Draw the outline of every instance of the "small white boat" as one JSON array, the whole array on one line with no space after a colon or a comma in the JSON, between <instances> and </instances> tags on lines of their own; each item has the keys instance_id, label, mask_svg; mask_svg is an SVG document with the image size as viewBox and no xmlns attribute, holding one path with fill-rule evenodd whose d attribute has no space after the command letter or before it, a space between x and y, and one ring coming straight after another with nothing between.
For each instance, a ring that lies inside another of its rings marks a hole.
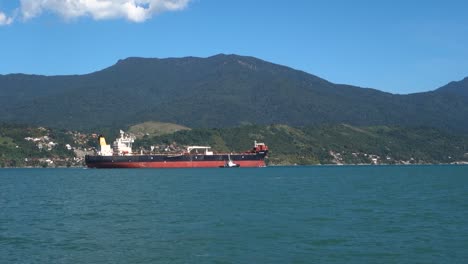
<instances>
[{"instance_id":1,"label":"small white boat","mask_svg":"<svg viewBox=\"0 0 468 264\"><path fill-rule=\"evenodd\" d=\"M230 155L228 155L228 161L223 165L225 166L221 166L219 167L226 168L240 167L240 165L239 164L235 164L230 158Z\"/></svg>"}]
</instances>

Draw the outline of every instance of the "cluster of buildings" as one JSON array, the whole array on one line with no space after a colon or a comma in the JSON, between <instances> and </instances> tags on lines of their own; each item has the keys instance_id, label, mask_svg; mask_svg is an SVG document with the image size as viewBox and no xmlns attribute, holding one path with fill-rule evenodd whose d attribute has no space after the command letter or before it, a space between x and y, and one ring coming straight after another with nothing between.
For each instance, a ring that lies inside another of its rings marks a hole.
<instances>
[{"instance_id":1,"label":"cluster of buildings","mask_svg":"<svg viewBox=\"0 0 468 264\"><path fill-rule=\"evenodd\" d=\"M85 155L93 153L93 149L88 146L89 140L97 140L97 134L86 134L78 132L67 132L65 133L71 136L72 142L56 142L50 135L46 135L37 137L25 137L24 140L34 143L37 148L41 151L51 152L51 154L46 157L40 158L34 157L30 157L23 159L27 166L33 166L54 167L58 166L62 167L79 166L83 165ZM62 150L60 148L69 151L70 155L59 154L54 150Z\"/></svg>"},{"instance_id":2,"label":"cluster of buildings","mask_svg":"<svg viewBox=\"0 0 468 264\"><path fill-rule=\"evenodd\" d=\"M34 138L30 137L23 138L27 141L30 141L35 143L39 150L46 150L50 151L59 144L54 142L50 139L50 137L46 135L47 136L38 137ZM71 146L70 147L71 149Z\"/></svg>"},{"instance_id":3,"label":"cluster of buildings","mask_svg":"<svg viewBox=\"0 0 468 264\"><path fill-rule=\"evenodd\" d=\"M332 162L338 165L349 164L370 164L374 165L385 164L404 164L408 165L410 164L421 163L421 161L418 161L413 158L409 158L408 160L397 160L388 155L384 157L375 154L371 154L358 152L352 152L350 156L344 153L337 152L330 150L329 155L333 157Z\"/></svg>"}]
</instances>

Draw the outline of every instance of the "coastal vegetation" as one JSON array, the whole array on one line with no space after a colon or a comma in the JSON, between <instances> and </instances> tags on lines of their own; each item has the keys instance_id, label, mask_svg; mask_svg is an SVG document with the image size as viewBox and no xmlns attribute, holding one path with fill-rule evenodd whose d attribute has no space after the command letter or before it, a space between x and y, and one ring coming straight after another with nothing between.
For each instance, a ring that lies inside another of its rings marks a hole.
<instances>
[{"instance_id":1,"label":"coastal vegetation","mask_svg":"<svg viewBox=\"0 0 468 264\"><path fill-rule=\"evenodd\" d=\"M302 165L315 164L418 164L468 162L468 137L446 133L436 129L428 128L409 128L382 126L368 127L360 127L344 124L307 127L293 127L285 125L248 125L232 128L192 129L159 136L147 136L135 142L135 148L145 148L149 146L159 146L170 145L174 146L197 145L209 145L216 151L229 152L245 151L251 148L254 140L264 142L270 147L270 165L285 165L298 164Z\"/></svg>"},{"instance_id":2,"label":"coastal vegetation","mask_svg":"<svg viewBox=\"0 0 468 264\"><path fill-rule=\"evenodd\" d=\"M71 149L66 147L68 142L73 144L74 141L70 133L63 130L53 130L41 127L32 127L21 125L0 124L0 167L31 167L70 166L74 163L76 165L81 163L75 160L75 154Z\"/></svg>"},{"instance_id":3,"label":"coastal vegetation","mask_svg":"<svg viewBox=\"0 0 468 264\"><path fill-rule=\"evenodd\" d=\"M340 164L419 164L468 162L468 137L444 132L430 128L409 128L382 126L361 127L342 124L304 127L293 127L285 125L247 125L230 128L206 128L184 129L175 132L159 133L150 133L154 126L146 126L150 130L140 130L144 135L136 140L133 151L148 152L151 146L164 152L169 151L181 151L188 145L207 145L219 152L236 152L249 150L255 140L266 143L270 147L269 165L283 165ZM96 134L36 127L2 124L0 128L0 167L22 167L26 166L41 167L68 166L83 166L83 154L90 153L98 147ZM113 140L114 135L106 135L109 142ZM164 127L179 127L164 123Z\"/></svg>"},{"instance_id":4,"label":"coastal vegetation","mask_svg":"<svg viewBox=\"0 0 468 264\"><path fill-rule=\"evenodd\" d=\"M151 122L143 125L138 125L129 130L140 132L142 136L135 140L133 151L147 153L152 149L161 153L181 152L189 145L200 145L211 146L215 152L241 152L251 149L255 140L266 143L270 150L267 164L275 165L352 164L435 164L468 163L468 137L460 134L453 134L430 128L409 128L385 126L359 127L345 124L299 127L293 127L286 125L246 125L229 128L199 128L189 129L178 125L155 122ZM0 167L49 167L84 166L83 159L85 154L93 154L98 147L97 140L98 134L19 125L3 124L0 128ZM111 134L104 134L109 142L112 142L118 131ZM157 127L163 127L168 129L163 133L153 130Z\"/></svg>"}]
</instances>

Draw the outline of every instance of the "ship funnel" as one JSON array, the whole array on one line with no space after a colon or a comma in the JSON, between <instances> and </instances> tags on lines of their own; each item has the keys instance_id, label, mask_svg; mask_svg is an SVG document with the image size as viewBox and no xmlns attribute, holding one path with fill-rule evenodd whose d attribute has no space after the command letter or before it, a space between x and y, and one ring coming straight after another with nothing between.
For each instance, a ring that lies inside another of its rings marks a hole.
<instances>
[{"instance_id":1,"label":"ship funnel","mask_svg":"<svg viewBox=\"0 0 468 264\"><path fill-rule=\"evenodd\" d=\"M108 145L106 143L105 137L101 135L100 137L99 135L99 142L101 147L104 146Z\"/></svg>"},{"instance_id":2,"label":"ship funnel","mask_svg":"<svg viewBox=\"0 0 468 264\"><path fill-rule=\"evenodd\" d=\"M98 138L99 140L100 150L98 151L98 155L105 156L109 156L113 155L113 150L112 152L111 146L106 144L106 141L104 136L100 135Z\"/></svg>"}]
</instances>

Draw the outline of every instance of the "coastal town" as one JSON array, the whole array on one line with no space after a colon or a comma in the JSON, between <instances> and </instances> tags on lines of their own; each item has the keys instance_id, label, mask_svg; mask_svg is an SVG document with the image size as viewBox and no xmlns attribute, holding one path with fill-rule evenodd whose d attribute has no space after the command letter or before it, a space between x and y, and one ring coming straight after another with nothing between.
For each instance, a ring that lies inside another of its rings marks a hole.
<instances>
[{"instance_id":1,"label":"coastal town","mask_svg":"<svg viewBox=\"0 0 468 264\"><path fill-rule=\"evenodd\" d=\"M99 134L75 131L57 130L43 127L31 128L14 127L9 130L4 128L0 133L0 148L2 152L0 156L0 167L41 167L45 168L66 167L85 167L85 155L95 155L99 150ZM275 140L266 138L271 151L266 161L267 166L284 165L385 165L389 164L396 165L429 164L468 164L468 152L460 154L460 149L455 149L459 153L451 152L444 153L441 161L430 159L415 152L414 156L404 155L400 152L393 152L389 150L382 153L347 147L331 146L315 156L311 156L307 152L300 154L290 153L291 151L285 153L284 146L279 145ZM136 138L133 152L140 154L178 154L186 150L187 146L179 143L180 139L164 140L151 139L151 134L145 133ZM225 152L224 143L217 145L218 139L212 147L215 152ZM112 144L113 138L107 142ZM322 155L319 159L314 157ZM207 137L206 142L211 140Z\"/></svg>"}]
</instances>

